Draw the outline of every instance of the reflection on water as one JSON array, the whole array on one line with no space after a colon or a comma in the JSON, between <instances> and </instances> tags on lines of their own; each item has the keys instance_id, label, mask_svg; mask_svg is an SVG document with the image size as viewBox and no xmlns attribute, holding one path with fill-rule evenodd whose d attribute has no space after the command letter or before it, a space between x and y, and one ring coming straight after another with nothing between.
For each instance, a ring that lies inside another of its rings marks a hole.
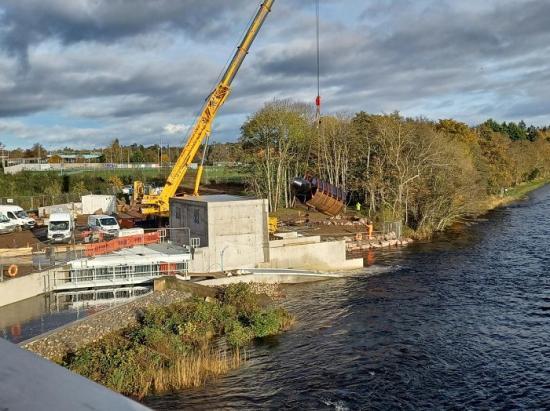
<instances>
[{"instance_id":1,"label":"reflection on water","mask_svg":"<svg viewBox=\"0 0 550 411\"><path fill-rule=\"evenodd\" d=\"M49 294L38 296L0 308L0 336L16 344L100 311L104 309L130 301L140 296L151 292L151 287L122 287L112 289L90 290Z\"/></svg>"},{"instance_id":2,"label":"reflection on water","mask_svg":"<svg viewBox=\"0 0 550 411\"><path fill-rule=\"evenodd\" d=\"M532 199L491 213L487 218L466 229L454 229L430 243L417 243L402 249L376 250L376 263L368 271L384 266L391 271L375 276L359 276L288 288L286 306L297 315L297 324L290 332L251 347L249 361L241 368L203 387L146 399L145 403L155 409L381 409L547 409L550 402L550 220L550 185L530 195Z\"/></svg>"}]
</instances>

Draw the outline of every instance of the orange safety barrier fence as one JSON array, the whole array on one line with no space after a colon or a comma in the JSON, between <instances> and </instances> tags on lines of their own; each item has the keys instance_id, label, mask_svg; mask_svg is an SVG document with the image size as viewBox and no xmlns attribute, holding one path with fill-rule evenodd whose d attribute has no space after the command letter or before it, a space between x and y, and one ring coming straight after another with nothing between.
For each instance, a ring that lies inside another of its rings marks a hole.
<instances>
[{"instance_id":1,"label":"orange safety barrier fence","mask_svg":"<svg viewBox=\"0 0 550 411\"><path fill-rule=\"evenodd\" d=\"M88 257L107 254L121 249L133 247L137 245L142 245L159 243L161 239L160 231L155 232L148 233L141 235L137 235L119 238L104 242L89 244L85 246L85 255Z\"/></svg>"},{"instance_id":2,"label":"orange safety barrier fence","mask_svg":"<svg viewBox=\"0 0 550 411\"><path fill-rule=\"evenodd\" d=\"M169 263L161 262L160 265L160 272L161 272L167 275L175 275L177 272L177 267L176 263Z\"/></svg>"}]
</instances>

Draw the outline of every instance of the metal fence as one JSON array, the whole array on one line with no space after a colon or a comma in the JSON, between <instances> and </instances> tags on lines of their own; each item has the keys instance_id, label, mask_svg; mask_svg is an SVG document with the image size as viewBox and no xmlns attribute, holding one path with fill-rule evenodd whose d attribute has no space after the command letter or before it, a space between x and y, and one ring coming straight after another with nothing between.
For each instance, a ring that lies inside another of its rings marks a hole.
<instances>
[{"instance_id":1,"label":"metal fence","mask_svg":"<svg viewBox=\"0 0 550 411\"><path fill-rule=\"evenodd\" d=\"M383 234L386 235L393 233L395 234L396 238L401 238L402 236L402 222L400 221L390 221L392 222L385 221L383 225Z\"/></svg>"},{"instance_id":2,"label":"metal fence","mask_svg":"<svg viewBox=\"0 0 550 411\"><path fill-rule=\"evenodd\" d=\"M165 263L161 262L143 265L125 265L102 267L89 267L74 269L58 269L49 271L46 277L46 289L49 291L68 290L89 287L119 286L124 285L141 284L162 276L179 274L187 277L189 263L187 261L176 263Z\"/></svg>"},{"instance_id":3,"label":"metal fence","mask_svg":"<svg viewBox=\"0 0 550 411\"><path fill-rule=\"evenodd\" d=\"M66 193L64 194L56 195L52 196L48 195L24 196L19 195L8 197L0 197L0 205L17 205L26 210L36 210L40 207L45 207L60 204L66 204L81 201L81 194L73 193Z\"/></svg>"}]
</instances>

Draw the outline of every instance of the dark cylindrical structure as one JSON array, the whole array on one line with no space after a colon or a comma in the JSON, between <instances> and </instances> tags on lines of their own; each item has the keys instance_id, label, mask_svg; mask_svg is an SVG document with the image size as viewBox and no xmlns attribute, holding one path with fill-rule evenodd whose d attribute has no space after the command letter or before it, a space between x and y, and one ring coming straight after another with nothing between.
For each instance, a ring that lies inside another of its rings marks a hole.
<instances>
[{"instance_id":1,"label":"dark cylindrical structure","mask_svg":"<svg viewBox=\"0 0 550 411\"><path fill-rule=\"evenodd\" d=\"M339 214L345 206L347 195L345 191L338 187L325 181L319 179L315 177L307 177L303 178L295 178L292 183L292 188L296 198L303 203L325 214L333 216Z\"/></svg>"}]
</instances>

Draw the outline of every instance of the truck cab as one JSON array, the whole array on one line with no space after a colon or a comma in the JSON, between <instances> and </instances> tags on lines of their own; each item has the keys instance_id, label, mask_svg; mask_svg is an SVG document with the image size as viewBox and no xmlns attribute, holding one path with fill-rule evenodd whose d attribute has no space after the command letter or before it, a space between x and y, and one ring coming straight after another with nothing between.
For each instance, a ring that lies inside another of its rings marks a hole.
<instances>
[{"instance_id":1,"label":"truck cab","mask_svg":"<svg viewBox=\"0 0 550 411\"><path fill-rule=\"evenodd\" d=\"M70 242L73 237L74 229L74 221L73 216L69 213L54 213L50 215L48 226L48 232L47 236L50 241L55 242L66 243Z\"/></svg>"},{"instance_id":2,"label":"truck cab","mask_svg":"<svg viewBox=\"0 0 550 411\"><path fill-rule=\"evenodd\" d=\"M8 217L14 225L21 229L30 229L34 227L36 223L35 220L28 216L26 212L20 207L16 205L0 205L0 212Z\"/></svg>"}]
</instances>

